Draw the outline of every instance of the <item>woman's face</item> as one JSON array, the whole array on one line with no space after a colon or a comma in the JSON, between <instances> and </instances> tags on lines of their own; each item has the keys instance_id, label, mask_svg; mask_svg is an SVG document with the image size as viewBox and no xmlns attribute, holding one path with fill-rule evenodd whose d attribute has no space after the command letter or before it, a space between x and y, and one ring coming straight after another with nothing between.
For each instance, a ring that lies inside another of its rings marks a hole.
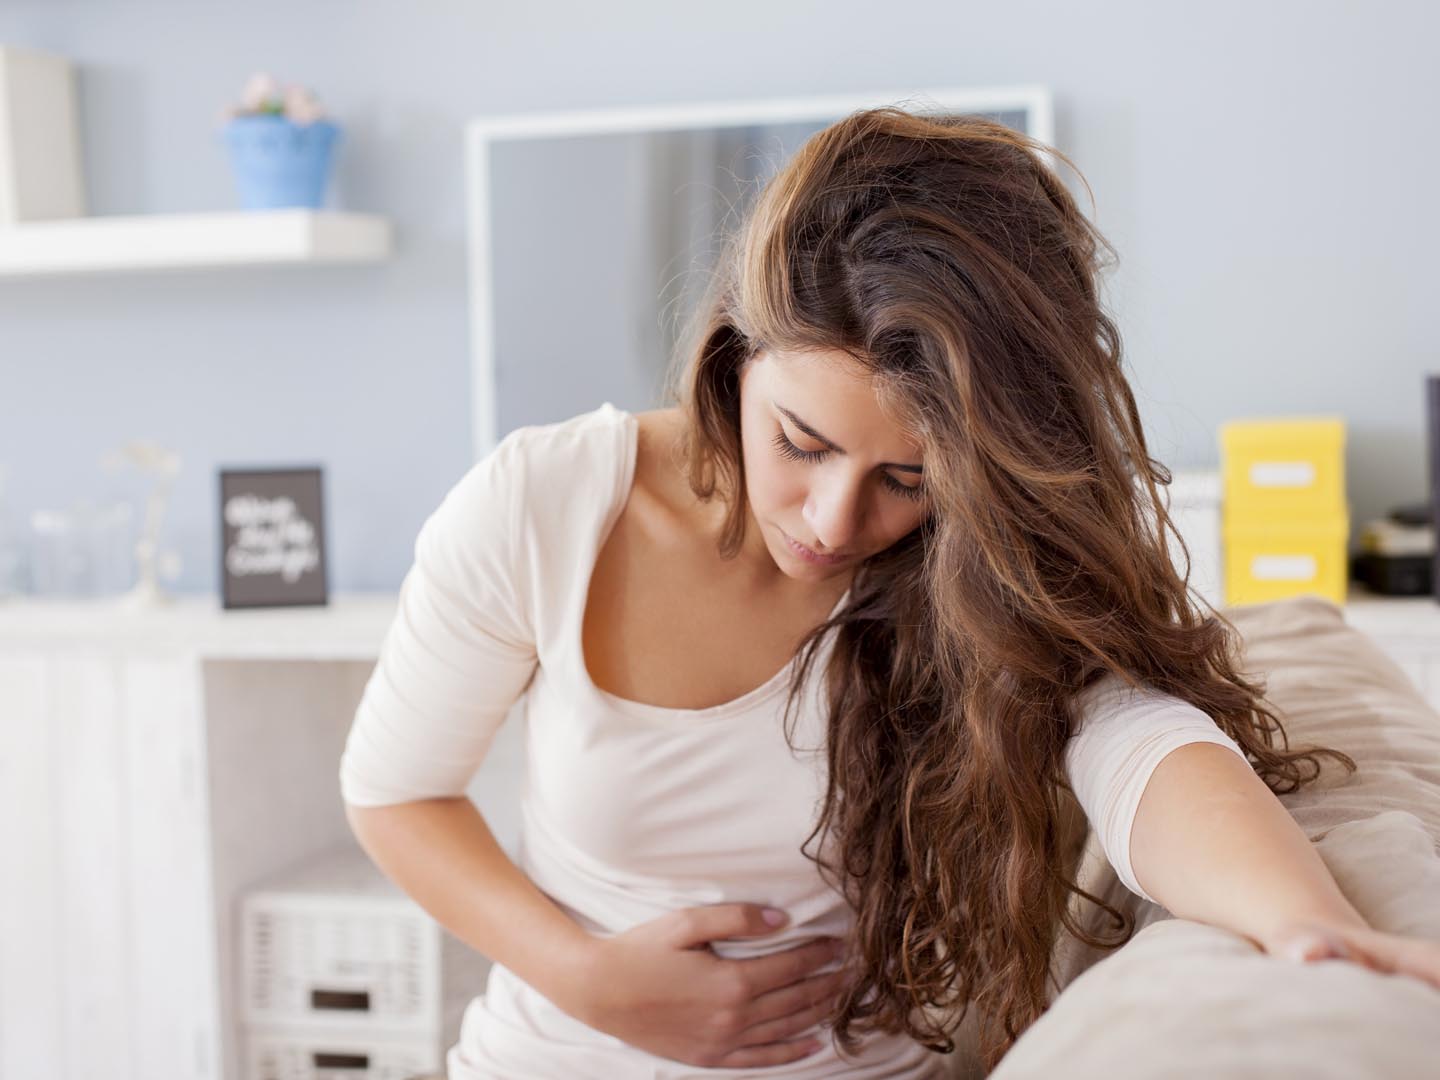
<instances>
[{"instance_id":1,"label":"woman's face","mask_svg":"<svg viewBox=\"0 0 1440 1080\"><path fill-rule=\"evenodd\" d=\"M854 571L865 558L884 550L919 526L928 511L922 486L921 449L881 408L867 371L841 352L782 354L761 351L743 370L740 377L741 427L745 478L751 512L774 563L791 578L815 581ZM839 555L839 561L815 562L793 548L792 540L822 556Z\"/></svg>"}]
</instances>

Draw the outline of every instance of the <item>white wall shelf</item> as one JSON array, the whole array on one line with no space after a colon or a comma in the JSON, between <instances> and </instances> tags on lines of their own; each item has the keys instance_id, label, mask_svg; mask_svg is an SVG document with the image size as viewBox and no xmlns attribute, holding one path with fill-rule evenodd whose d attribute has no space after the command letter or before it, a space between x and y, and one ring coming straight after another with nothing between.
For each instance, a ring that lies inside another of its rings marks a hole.
<instances>
[{"instance_id":1,"label":"white wall shelf","mask_svg":"<svg viewBox=\"0 0 1440 1080\"><path fill-rule=\"evenodd\" d=\"M193 654L202 659L279 659L320 660L373 659L396 610L399 595L393 592L331 594L328 605L224 610L217 596L209 594L176 594L166 606L128 611L109 599L19 596L0 602L0 653L30 649L112 652L122 649Z\"/></svg>"},{"instance_id":2,"label":"white wall shelf","mask_svg":"<svg viewBox=\"0 0 1440 1080\"><path fill-rule=\"evenodd\" d=\"M373 262L387 258L392 248L392 229L388 218L347 212L289 208L208 213L98 216L30 222L0 227L0 277L12 278L62 274L277 265Z\"/></svg>"}]
</instances>

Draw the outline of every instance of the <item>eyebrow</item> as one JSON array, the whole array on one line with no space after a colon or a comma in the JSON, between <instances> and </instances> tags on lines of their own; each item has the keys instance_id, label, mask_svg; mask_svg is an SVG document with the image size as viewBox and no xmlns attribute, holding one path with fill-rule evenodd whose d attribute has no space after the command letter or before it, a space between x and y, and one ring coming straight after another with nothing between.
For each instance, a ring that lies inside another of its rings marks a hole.
<instances>
[{"instance_id":1,"label":"eyebrow","mask_svg":"<svg viewBox=\"0 0 1440 1080\"><path fill-rule=\"evenodd\" d=\"M846 451L837 444L813 428L793 412L773 400L772 404L805 434L824 444L827 448L837 453L844 455ZM923 466L888 462L882 463L882 467L892 468L915 474L923 474Z\"/></svg>"}]
</instances>

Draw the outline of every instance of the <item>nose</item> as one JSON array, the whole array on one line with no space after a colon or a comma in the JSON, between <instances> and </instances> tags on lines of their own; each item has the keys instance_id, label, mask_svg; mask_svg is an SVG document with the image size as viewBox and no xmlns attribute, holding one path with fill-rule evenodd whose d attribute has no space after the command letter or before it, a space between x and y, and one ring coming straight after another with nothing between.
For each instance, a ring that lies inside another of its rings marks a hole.
<instances>
[{"instance_id":1,"label":"nose","mask_svg":"<svg viewBox=\"0 0 1440 1080\"><path fill-rule=\"evenodd\" d=\"M802 515L812 531L821 554L848 549L859 534L861 523L861 506L859 485L837 473L826 481L820 481L812 487L806 500Z\"/></svg>"}]
</instances>

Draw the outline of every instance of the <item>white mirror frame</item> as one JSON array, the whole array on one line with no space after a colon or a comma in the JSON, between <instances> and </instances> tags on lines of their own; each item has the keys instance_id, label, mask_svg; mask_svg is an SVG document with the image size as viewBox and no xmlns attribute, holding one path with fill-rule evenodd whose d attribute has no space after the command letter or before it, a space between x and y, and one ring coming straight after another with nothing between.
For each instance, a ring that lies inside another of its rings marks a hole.
<instances>
[{"instance_id":1,"label":"white mirror frame","mask_svg":"<svg viewBox=\"0 0 1440 1080\"><path fill-rule=\"evenodd\" d=\"M836 120L858 109L892 105L920 112L971 113L1023 110L1027 118L1026 133L1053 147L1053 97L1048 87L1037 85L981 88L951 88L856 95L844 94L608 109L494 115L475 118L466 125L465 158L467 202L472 439L476 461L487 455L497 443L491 187L491 147L498 142L554 137L763 125Z\"/></svg>"}]
</instances>

